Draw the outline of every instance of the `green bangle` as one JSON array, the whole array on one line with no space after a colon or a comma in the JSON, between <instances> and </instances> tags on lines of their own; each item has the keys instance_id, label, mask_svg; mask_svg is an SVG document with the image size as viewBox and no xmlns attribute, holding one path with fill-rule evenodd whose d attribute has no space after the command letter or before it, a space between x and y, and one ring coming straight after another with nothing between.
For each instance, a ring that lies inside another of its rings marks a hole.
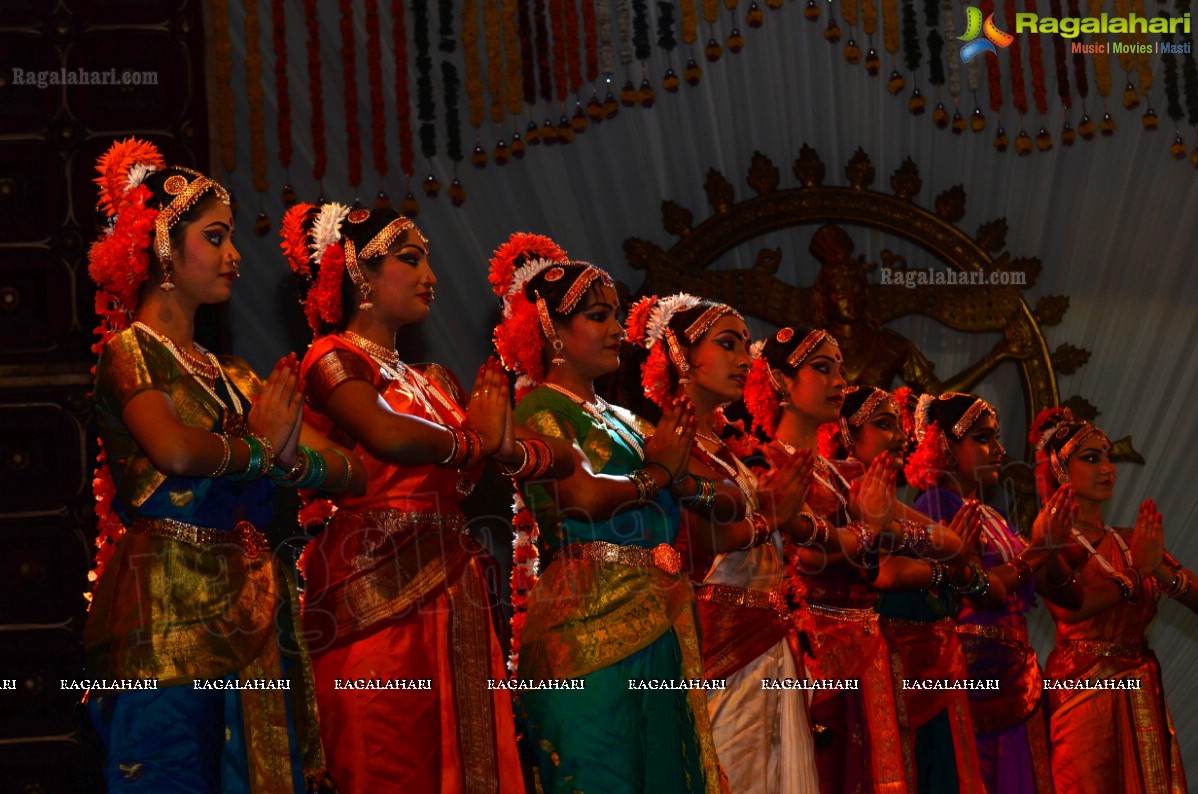
<instances>
[{"instance_id":1,"label":"green bangle","mask_svg":"<svg viewBox=\"0 0 1198 794\"><path fill-rule=\"evenodd\" d=\"M350 478L352 470L351 464L348 458L339 449L333 448L328 451L339 457L342 461L344 465L344 471L338 482L334 485L326 489L332 491L339 491L343 490Z\"/></svg>"},{"instance_id":2,"label":"green bangle","mask_svg":"<svg viewBox=\"0 0 1198 794\"><path fill-rule=\"evenodd\" d=\"M228 475L227 479L240 482L258 479L265 474L262 465L264 461L264 452L261 442L253 436L246 435L241 440L246 444L249 451L248 461L245 469L238 473Z\"/></svg>"},{"instance_id":3,"label":"green bangle","mask_svg":"<svg viewBox=\"0 0 1198 794\"><path fill-rule=\"evenodd\" d=\"M296 484L296 488L307 490L320 488L323 484L326 476L326 465L324 459L312 449L305 447L301 449L308 461L308 469L303 478Z\"/></svg>"}]
</instances>

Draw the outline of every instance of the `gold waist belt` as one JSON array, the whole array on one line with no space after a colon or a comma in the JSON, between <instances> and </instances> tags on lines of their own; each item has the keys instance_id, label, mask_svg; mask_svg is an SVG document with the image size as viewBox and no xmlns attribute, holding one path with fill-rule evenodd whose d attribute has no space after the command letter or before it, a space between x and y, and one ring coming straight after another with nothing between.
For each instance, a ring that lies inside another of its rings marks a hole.
<instances>
[{"instance_id":1,"label":"gold waist belt","mask_svg":"<svg viewBox=\"0 0 1198 794\"><path fill-rule=\"evenodd\" d=\"M750 608L775 611L783 615L790 615L783 589L780 587L767 591L720 584L703 584L696 589L696 598L701 601L708 601L726 606L741 606Z\"/></svg>"},{"instance_id":2,"label":"gold waist belt","mask_svg":"<svg viewBox=\"0 0 1198 794\"><path fill-rule=\"evenodd\" d=\"M957 625L957 633L984 637L990 639L1000 640L1024 644L1029 644L1029 639L1026 627L1014 628L1001 626L981 625L964 623Z\"/></svg>"},{"instance_id":3,"label":"gold waist belt","mask_svg":"<svg viewBox=\"0 0 1198 794\"><path fill-rule=\"evenodd\" d=\"M808 608L812 613L838 620L874 624L878 623L878 614L871 608L858 608L842 607L812 602L808 602Z\"/></svg>"},{"instance_id":4,"label":"gold waist belt","mask_svg":"<svg viewBox=\"0 0 1198 794\"><path fill-rule=\"evenodd\" d=\"M574 543L563 546L557 556L570 559L586 559L637 567L655 567L671 575L676 575L681 569L681 558L677 550L668 544L660 544L651 549L635 546L625 546L603 541L581 543Z\"/></svg>"},{"instance_id":5,"label":"gold waist belt","mask_svg":"<svg viewBox=\"0 0 1198 794\"><path fill-rule=\"evenodd\" d=\"M1058 644L1074 651L1089 655L1111 657L1136 658L1146 655L1149 651L1147 642L1138 644L1080 640L1065 640Z\"/></svg>"},{"instance_id":6,"label":"gold waist belt","mask_svg":"<svg viewBox=\"0 0 1198 794\"><path fill-rule=\"evenodd\" d=\"M345 514L344 520L358 520L365 526L376 527L389 534L414 526L434 527L443 531L453 531L468 534L465 515L459 512L444 514L428 511L402 511L394 509L378 509L361 511L339 511L338 515Z\"/></svg>"},{"instance_id":7,"label":"gold waist belt","mask_svg":"<svg viewBox=\"0 0 1198 794\"><path fill-rule=\"evenodd\" d=\"M269 550L269 544L265 536L248 521L241 521L230 531L210 529L189 524L172 519L156 518L138 518L133 521L128 530L135 533L167 538L199 546L238 545L247 559L253 559L263 552Z\"/></svg>"}]
</instances>

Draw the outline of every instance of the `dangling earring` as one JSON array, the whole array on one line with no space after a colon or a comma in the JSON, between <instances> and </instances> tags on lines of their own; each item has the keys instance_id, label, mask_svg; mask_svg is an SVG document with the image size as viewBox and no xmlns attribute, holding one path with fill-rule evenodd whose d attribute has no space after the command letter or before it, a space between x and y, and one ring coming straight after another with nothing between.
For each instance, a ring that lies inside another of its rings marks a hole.
<instances>
[{"instance_id":1,"label":"dangling earring","mask_svg":"<svg viewBox=\"0 0 1198 794\"><path fill-rule=\"evenodd\" d=\"M363 298L358 308L361 310L370 310L374 308L372 301L371 302L372 288L368 282L363 281L360 287Z\"/></svg>"},{"instance_id":2,"label":"dangling earring","mask_svg":"<svg viewBox=\"0 0 1198 794\"><path fill-rule=\"evenodd\" d=\"M554 356L551 360L551 366L560 366L565 364L566 362L562 354L564 346L560 338L554 338L552 344L554 352Z\"/></svg>"},{"instance_id":3,"label":"dangling earring","mask_svg":"<svg viewBox=\"0 0 1198 794\"><path fill-rule=\"evenodd\" d=\"M172 267L168 264L164 266L164 276L162 281L159 285L160 289L165 292L169 292L174 290L175 286L171 280L172 276Z\"/></svg>"}]
</instances>

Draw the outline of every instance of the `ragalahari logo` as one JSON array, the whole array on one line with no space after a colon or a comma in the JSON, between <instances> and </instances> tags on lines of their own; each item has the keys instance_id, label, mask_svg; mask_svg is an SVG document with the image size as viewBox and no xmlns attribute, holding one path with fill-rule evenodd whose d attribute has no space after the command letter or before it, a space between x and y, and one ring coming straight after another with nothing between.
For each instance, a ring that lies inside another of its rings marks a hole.
<instances>
[{"instance_id":1,"label":"ragalahari logo","mask_svg":"<svg viewBox=\"0 0 1198 794\"><path fill-rule=\"evenodd\" d=\"M1014 36L999 29L994 22L992 13L983 20L981 9L966 6L967 23L966 32L957 38L967 43L960 48L960 56L963 62L967 63L982 52L988 51L997 55L996 47L1006 49L1014 40ZM982 34L985 38L977 38Z\"/></svg>"}]
</instances>

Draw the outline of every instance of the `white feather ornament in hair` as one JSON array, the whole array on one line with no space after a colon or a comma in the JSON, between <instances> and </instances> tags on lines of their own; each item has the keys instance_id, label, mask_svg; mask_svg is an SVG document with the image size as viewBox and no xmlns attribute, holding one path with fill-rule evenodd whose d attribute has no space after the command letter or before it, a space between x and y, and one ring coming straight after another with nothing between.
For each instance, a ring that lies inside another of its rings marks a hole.
<instances>
[{"instance_id":1,"label":"white feather ornament in hair","mask_svg":"<svg viewBox=\"0 0 1198 794\"><path fill-rule=\"evenodd\" d=\"M528 261L514 272L512 281L507 290L506 297L508 298L523 290L528 281L552 266L565 264L562 262L543 258L539 258Z\"/></svg>"},{"instance_id":2,"label":"white feather ornament in hair","mask_svg":"<svg viewBox=\"0 0 1198 794\"><path fill-rule=\"evenodd\" d=\"M767 339L760 339L751 343L749 350L752 359L758 359L762 357Z\"/></svg>"},{"instance_id":3,"label":"white feather ornament in hair","mask_svg":"<svg viewBox=\"0 0 1198 794\"><path fill-rule=\"evenodd\" d=\"M311 236L312 241L311 246L314 262L319 265L327 248L341 239L342 235L340 229L341 224L350 211L350 206L333 202L322 205L314 221Z\"/></svg>"},{"instance_id":4,"label":"white feather ornament in hair","mask_svg":"<svg viewBox=\"0 0 1198 794\"><path fill-rule=\"evenodd\" d=\"M915 410L915 434L917 441L922 441L925 435L929 424L930 409L932 404L936 398L932 395L926 393L919 396Z\"/></svg>"},{"instance_id":5,"label":"white feather ornament in hair","mask_svg":"<svg viewBox=\"0 0 1198 794\"><path fill-rule=\"evenodd\" d=\"M159 169L153 164L139 163L129 169L126 183L123 192L128 193L144 182L147 177Z\"/></svg>"},{"instance_id":6,"label":"white feather ornament in hair","mask_svg":"<svg viewBox=\"0 0 1198 794\"><path fill-rule=\"evenodd\" d=\"M656 304L652 309L646 325L646 340L645 347L650 350L654 344L661 340L670 321L677 312L688 310L699 305L701 301L698 297L684 293L678 293L658 300Z\"/></svg>"}]
</instances>

